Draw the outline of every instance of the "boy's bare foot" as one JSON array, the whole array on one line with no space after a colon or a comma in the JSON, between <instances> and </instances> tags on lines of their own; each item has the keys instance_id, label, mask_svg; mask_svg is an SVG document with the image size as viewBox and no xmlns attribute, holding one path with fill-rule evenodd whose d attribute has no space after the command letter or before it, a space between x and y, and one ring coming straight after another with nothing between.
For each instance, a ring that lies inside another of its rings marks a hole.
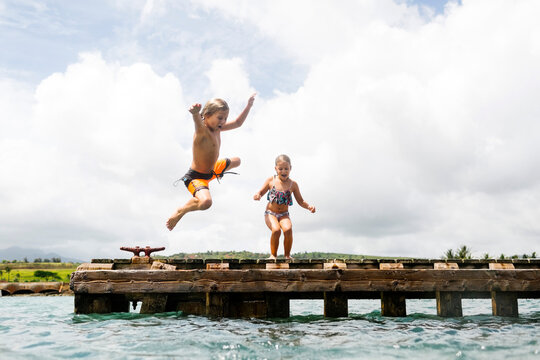
<instances>
[{"instance_id":1,"label":"boy's bare foot","mask_svg":"<svg viewBox=\"0 0 540 360\"><path fill-rule=\"evenodd\" d=\"M177 224L179 220L183 217L184 213L177 211L168 219L166 225L170 232L171 231L172 231Z\"/></svg>"},{"instance_id":2,"label":"boy's bare foot","mask_svg":"<svg viewBox=\"0 0 540 360\"><path fill-rule=\"evenodd\" d=\"M272 255L271 254L268 258L268 260L276 260L277 259L276 256Z\"/></svg>"}]
</instances>

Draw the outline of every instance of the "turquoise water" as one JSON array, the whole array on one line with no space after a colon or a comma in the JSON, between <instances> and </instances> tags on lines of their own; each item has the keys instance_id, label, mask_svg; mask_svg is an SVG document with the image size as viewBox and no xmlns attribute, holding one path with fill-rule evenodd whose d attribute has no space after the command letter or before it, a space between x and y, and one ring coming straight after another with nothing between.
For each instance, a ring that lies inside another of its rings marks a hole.
<instances>
[{"instance_id":1,"label":"turquoise water","mask_svg":"<svg viewBox=\"0 0 540 360\"><path fill-rule=\"evenodd\" d=\"M349 300L350 317L330 320L323 317L323 303L319 300L291 301L291 318L286 320L215 319L199 316L185 316L180 313L168 313L153 315L141 315L137 313L98 315L74 315L73 310L73 296L12 296L0 298L0 359L60 359L64 358L115 359L165 359L188 358L229 359L380 359L540 359L540 300L519 300L520 317L516 319L492 317L490 300L463 300L464 318L443 319L436 317L435 300L407 300L407 310L410 315L404 318L386 318L380 316L380 302L373 300Z\"/></svg>"}]
</instances>

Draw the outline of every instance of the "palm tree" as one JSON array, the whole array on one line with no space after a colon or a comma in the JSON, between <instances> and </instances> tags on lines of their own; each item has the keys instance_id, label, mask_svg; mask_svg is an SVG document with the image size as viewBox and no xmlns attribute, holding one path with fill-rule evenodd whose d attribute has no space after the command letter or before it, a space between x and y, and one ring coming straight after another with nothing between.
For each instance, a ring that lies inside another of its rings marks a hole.
<instances>
[{"instance_id":1,"label":"palm tree","mask_svg":"<svg viewBox=\"0 0 540 360\"><path fill-rule=\"evenodd\" d=\"M3 270L0 269L0 280L2 278Z\"/></svg>"},{"instance_id":2,"label":"palm tree","mask_svg":"<svg viewBox=\"0 0 540 360\"><path fill-rule=\"evenodd\" d=\"M448 249L445 254L444 257L447 259L454 259L455 257L455 256L452 249Z\"/></svg>"},{"instance_id":3,"label":"palm tree","mask_svg":"<svg viewBox=\"0 0 540 360\"><path fill-rule=\"evenodd\" d=\"M7 266L4 269L7 275L7 281L9 282L10 279L9 278L11 270L11 268Z\"/></svg>"},{"instance_id":4,"label":"palm tree","mask_svg":"<svg viewBox=\"0 0 540 360\"><path fill-rule=\"evenodd\" d=\"M458 250L457 248L457 258L462 259L471 259L471 251L466 245L462 245Z\"/></svg>"}]
</instances>

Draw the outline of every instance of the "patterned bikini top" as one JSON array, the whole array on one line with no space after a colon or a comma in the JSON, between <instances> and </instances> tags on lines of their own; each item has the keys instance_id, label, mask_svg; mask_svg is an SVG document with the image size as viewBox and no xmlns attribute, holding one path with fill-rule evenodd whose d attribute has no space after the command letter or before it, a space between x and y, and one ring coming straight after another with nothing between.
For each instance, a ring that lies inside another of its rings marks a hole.
<instances>
[{"instance_id":1,"label":"patterned bikini top","mask_svg":"<svg viewBox=\"0 0 540 360\"><path fill-rule=\"evenodd\" d=\"M290 190L285 191L285 192L276 190L275 186L274 184L268 193L267 198L268 202L274 202L279 205L283 205L284 204L289 206L293 205L292 196L292 194Z\"/></svg>"}]
</instances>

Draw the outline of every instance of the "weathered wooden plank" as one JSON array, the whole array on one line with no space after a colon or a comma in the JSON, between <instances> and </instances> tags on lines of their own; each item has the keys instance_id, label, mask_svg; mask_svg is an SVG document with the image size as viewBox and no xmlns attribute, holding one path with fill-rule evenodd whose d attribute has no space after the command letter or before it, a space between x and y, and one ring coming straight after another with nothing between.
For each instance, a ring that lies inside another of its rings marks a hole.
<instances>
[{"instance_id":1,"label":"weathered wooden plank","mask_svg":"<svg viewBox=\"0 0 540 360\"><path fill-rule=\"evenodd\" d=\"M329 262L323 264L323 269L327 270L332 269L347 269L347 264L343 262Z\"/></svg>"},{"instance_id":2,"label":"weathered wooden plank","mask_svg":"<svg viewBox=\"0 0 540 360\"><path fill-rule=\"evenodd\" d=\"M510 263L489 263L489 269L492 270L513 270L515 269L514 264Z\"/></svg>"},{"instance_id":3,"label":"weathered wooden plank","mask_svg":"<svg viewBox=\"0 0 540 360\"><path fill-rule=\"evenodd\" d=\"M540 292L540 270L450 270L446 271L434 270L348 270L243 270L215 271L196 270L182 271L87 271L75 272L72 277L71 288L77 293L130 293L134 292L147 293L222 292L302 292L335 291L339 289L344 292L361 291L401 291L406 292L465 291L471 292L502 291Z\"/></svg>"},{"instance_id":4,"label":"weathered wooden plank","mask_svg":"<svg viewBox=\"0 0 540 360\"><path fill-rule=\"evenodd\" d=\"M228 270L229 268L229 263L207 263L206 265L206 269L209 270Z\"/></svg>"},{"instance_id":5,"label":"weathered wooden plank","mask_svg":"<svg viewBox=\"0 0 540 360\"><path fill-rule=\"evenodd\" d=\"M379 267L381 270L389 270L404 269L404 267L403 263L381 263L380 262Z\"/></svg>"},{"instance_id":6,"label":"weathered wooden plank","mask_svg":"<svg viewBox=\"0 0 540 360\"><path fill-rule=\"evenodd\" d=\"M437 262L439 263L434 263L433 266L435 270L458 270L459 268L458 264L453 262L448 263L446 262Z\"/></svg>"},{"instance_id":7,"label":"weathered wooden plank","mask_svg":"<svg viewBox=\"0 0 540 360\"><path fill-rule=\"evenodd\" d=\"M97 270L113 270L114 266L114 263L82 263L77 267L76 271Z\"/></svg>"},{"instance_id":8,"label":"weathered wooden plank","mask_svg":"<svg viewBox=\"0 0 540 360\"><path fill-rule=\"evenodd\" d=\"M335 318L340 317L348 317L348 299L345 293L339 292L324 292L324 317L331 317Z\"/></svg>"},{"instance_id":9,"label":"weathered wooden plank","mask_svg":"<svg viewBox=\"0 0 540 360\"><path fill-rule=\"evenodd\" d=\"M164 263L160 261L154 261L151 266L151 270L165 270L174 271L176 270L176 266Z\"/></svg>"},{"instance_id":10,"label":"weathered wooden plank","mask_svg":"<svg viewBox=\"0 0 540 360\"><path fill-rule=\"evenodd\" d=\"M462 298L460 292L445 292L437 291L436 293L437 311L437 315L443 317L459 317L463 316L462 309Z\"/></svg>"},{"instance_id":11,"label":"weathered wooden plank","mask_svg":"<svg viewBox=\"0 0 540 360\"><path fill-rule=\"evenodd\" d=\"M286 269L289 269L289 263L266 263L266 267L265 265L266 270Z\"/></svg>"}]
</instances>

